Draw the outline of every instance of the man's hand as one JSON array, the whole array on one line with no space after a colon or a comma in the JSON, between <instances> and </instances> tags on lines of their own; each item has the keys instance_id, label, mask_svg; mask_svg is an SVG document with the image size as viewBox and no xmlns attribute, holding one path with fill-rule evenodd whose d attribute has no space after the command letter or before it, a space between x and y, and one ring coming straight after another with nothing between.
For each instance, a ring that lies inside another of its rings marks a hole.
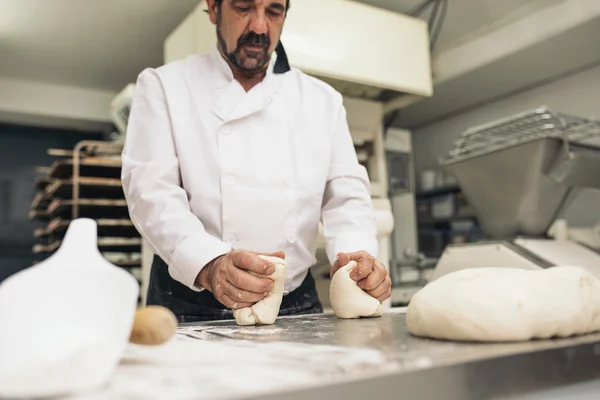
<instances>
[{"instance_id":1,"label":"man's hand","mask_svg":"<svg viewBox=\"0 0 600 400\"><path fill-rule=\"evenodd\" d=\"M242 250L233 250L229 253L219 257L203 268L197 278L197 283L204 288L212 292L216 299L225 306L234 310L251 306L269 295L273 287L274 282L271 278L253 276L250 272L262 275L270 275L275 272L275 266L271 263L258 257L258 253ZM285 258L285 254L280 252L263 255Z\"/></svg>"},{"instance_id":2,"label":"man's hand","mask_svg":"<svg viewBox=\"0 0 600 400\"><path fill-rule=\"evenodd\" d=\"M339 253L335 262L332 267L330 276L332 277L340 268L346 266L351 260L357 262L357 267L352 270L350 277L357 282L358 286L365 290L368 294L382 302L391 297L391 290L392 284L391 279L384 265L383 265L367 252L362 251L351 253Z\"/></svg>"}]
</instances>

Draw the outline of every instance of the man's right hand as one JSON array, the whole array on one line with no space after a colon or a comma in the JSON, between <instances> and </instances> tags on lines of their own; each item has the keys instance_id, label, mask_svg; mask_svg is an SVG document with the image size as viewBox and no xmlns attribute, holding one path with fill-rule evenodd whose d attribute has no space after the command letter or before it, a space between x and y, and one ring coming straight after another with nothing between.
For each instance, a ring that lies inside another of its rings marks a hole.
<instances>
[{"instance_id":1,"label":"man's right hand","mask_svg":"<svg viewBox=\"0 0 600 400\"><path fill-rule=\"evenodd\" d=\"M275 265L259 257L258 253L242 250L233 250L229 253L219 257L204 267L198 276L197 283L204 288L212 292L215 297L220 303L234 310L249 307L268 296L273 287L274 282L271 278L253 276L249 271L262 275L270 275L275 272ZM283 251L266 255L285 258Z\"/></svg>"}]
</instances>

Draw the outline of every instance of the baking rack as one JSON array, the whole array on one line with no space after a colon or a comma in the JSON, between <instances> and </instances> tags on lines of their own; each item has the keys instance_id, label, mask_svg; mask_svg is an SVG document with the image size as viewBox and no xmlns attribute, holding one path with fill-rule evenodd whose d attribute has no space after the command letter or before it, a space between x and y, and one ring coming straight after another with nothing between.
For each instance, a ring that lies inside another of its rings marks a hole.
<instances>
[{"instance_id":1,"label":"baking rack","mask_svg":"<svg viewBox=\"0 0 600 400\"><path fill-rule=\"evenodd\" d=\"M34 183L36 192L30 207L29 219L43 222L44 227L34 230L34 236L38 242L33 248L34 253L49 256L59 248L67 228L72 220L79 218L90 218L95 220L98 226L98 248L106 259L130 272L141 282L141 238L130 218L120 179L121 171L121 153L124 145L110 142L94 141L86 141L77 142L73 149L48 149L48 154L58 158L51 166L39 169L45 173Z\"/></svg>"},{"instance_id":2,"label":"baking rack","mask_svg":"<svg viewBox=\"0 0 600 400\"><path fill-rule=\"evenodd\" d=\"M559 113L546 106L542 106L535 109L523 112L482 125L472 128L464 132L454 144L454 148L450 150L446 158L441 160L441 164L448 164L479 156L537 139L554 137L563 140L565 153L570 153L570 142L580 142L594 137L600 134L600 122L596 120L572 116L564 113Z\"/></svg>"}]
</instances>

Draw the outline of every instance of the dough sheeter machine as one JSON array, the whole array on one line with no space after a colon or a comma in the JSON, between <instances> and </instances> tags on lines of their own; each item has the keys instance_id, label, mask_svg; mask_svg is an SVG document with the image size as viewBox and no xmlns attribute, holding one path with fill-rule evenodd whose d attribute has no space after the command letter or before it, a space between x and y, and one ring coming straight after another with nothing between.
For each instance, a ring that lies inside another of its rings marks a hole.
<instances>
[{"instance_id":1,"label":"dough sheeter machine","mask_svg":"<svg viewBox=\"0 0 600 400\"><path fill-rule=\"evenodd\" d=\"M598 121L562 114L544 106L468 130L455 142L455 146L441 163L456 179L465 197L473 208L487 240L473 243L447 245L434 270L432 280L459 269L485 267L499 267L533 269L546 268L558 265L573 265L582 267L600 279L600 254L580 243L567 239L565 233L556 232L555 238L550 238L548 234L561 211L566 209L581 189L600 189L600 125Z\"/></svg>"}]
</instances>

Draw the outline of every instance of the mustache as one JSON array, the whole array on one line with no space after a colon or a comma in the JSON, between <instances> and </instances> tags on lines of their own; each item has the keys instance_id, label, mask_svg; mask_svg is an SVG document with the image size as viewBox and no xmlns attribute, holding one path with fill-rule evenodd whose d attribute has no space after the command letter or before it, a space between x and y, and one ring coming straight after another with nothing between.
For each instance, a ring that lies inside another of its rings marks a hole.
<instances>
[{"instance_id":1,"label":"mustache","mask_svg":"<svg viewBox=\"0 0 600 400\"><path fill-rule=\"evenodd\" d=\"M265 34L257 34L254 32L248 32L240 37L238 40L238 46L237 44L238 49L246 45L259 46L265 48L267 48L271 45L269 36Z\"/></svg>"}]
</instances>

